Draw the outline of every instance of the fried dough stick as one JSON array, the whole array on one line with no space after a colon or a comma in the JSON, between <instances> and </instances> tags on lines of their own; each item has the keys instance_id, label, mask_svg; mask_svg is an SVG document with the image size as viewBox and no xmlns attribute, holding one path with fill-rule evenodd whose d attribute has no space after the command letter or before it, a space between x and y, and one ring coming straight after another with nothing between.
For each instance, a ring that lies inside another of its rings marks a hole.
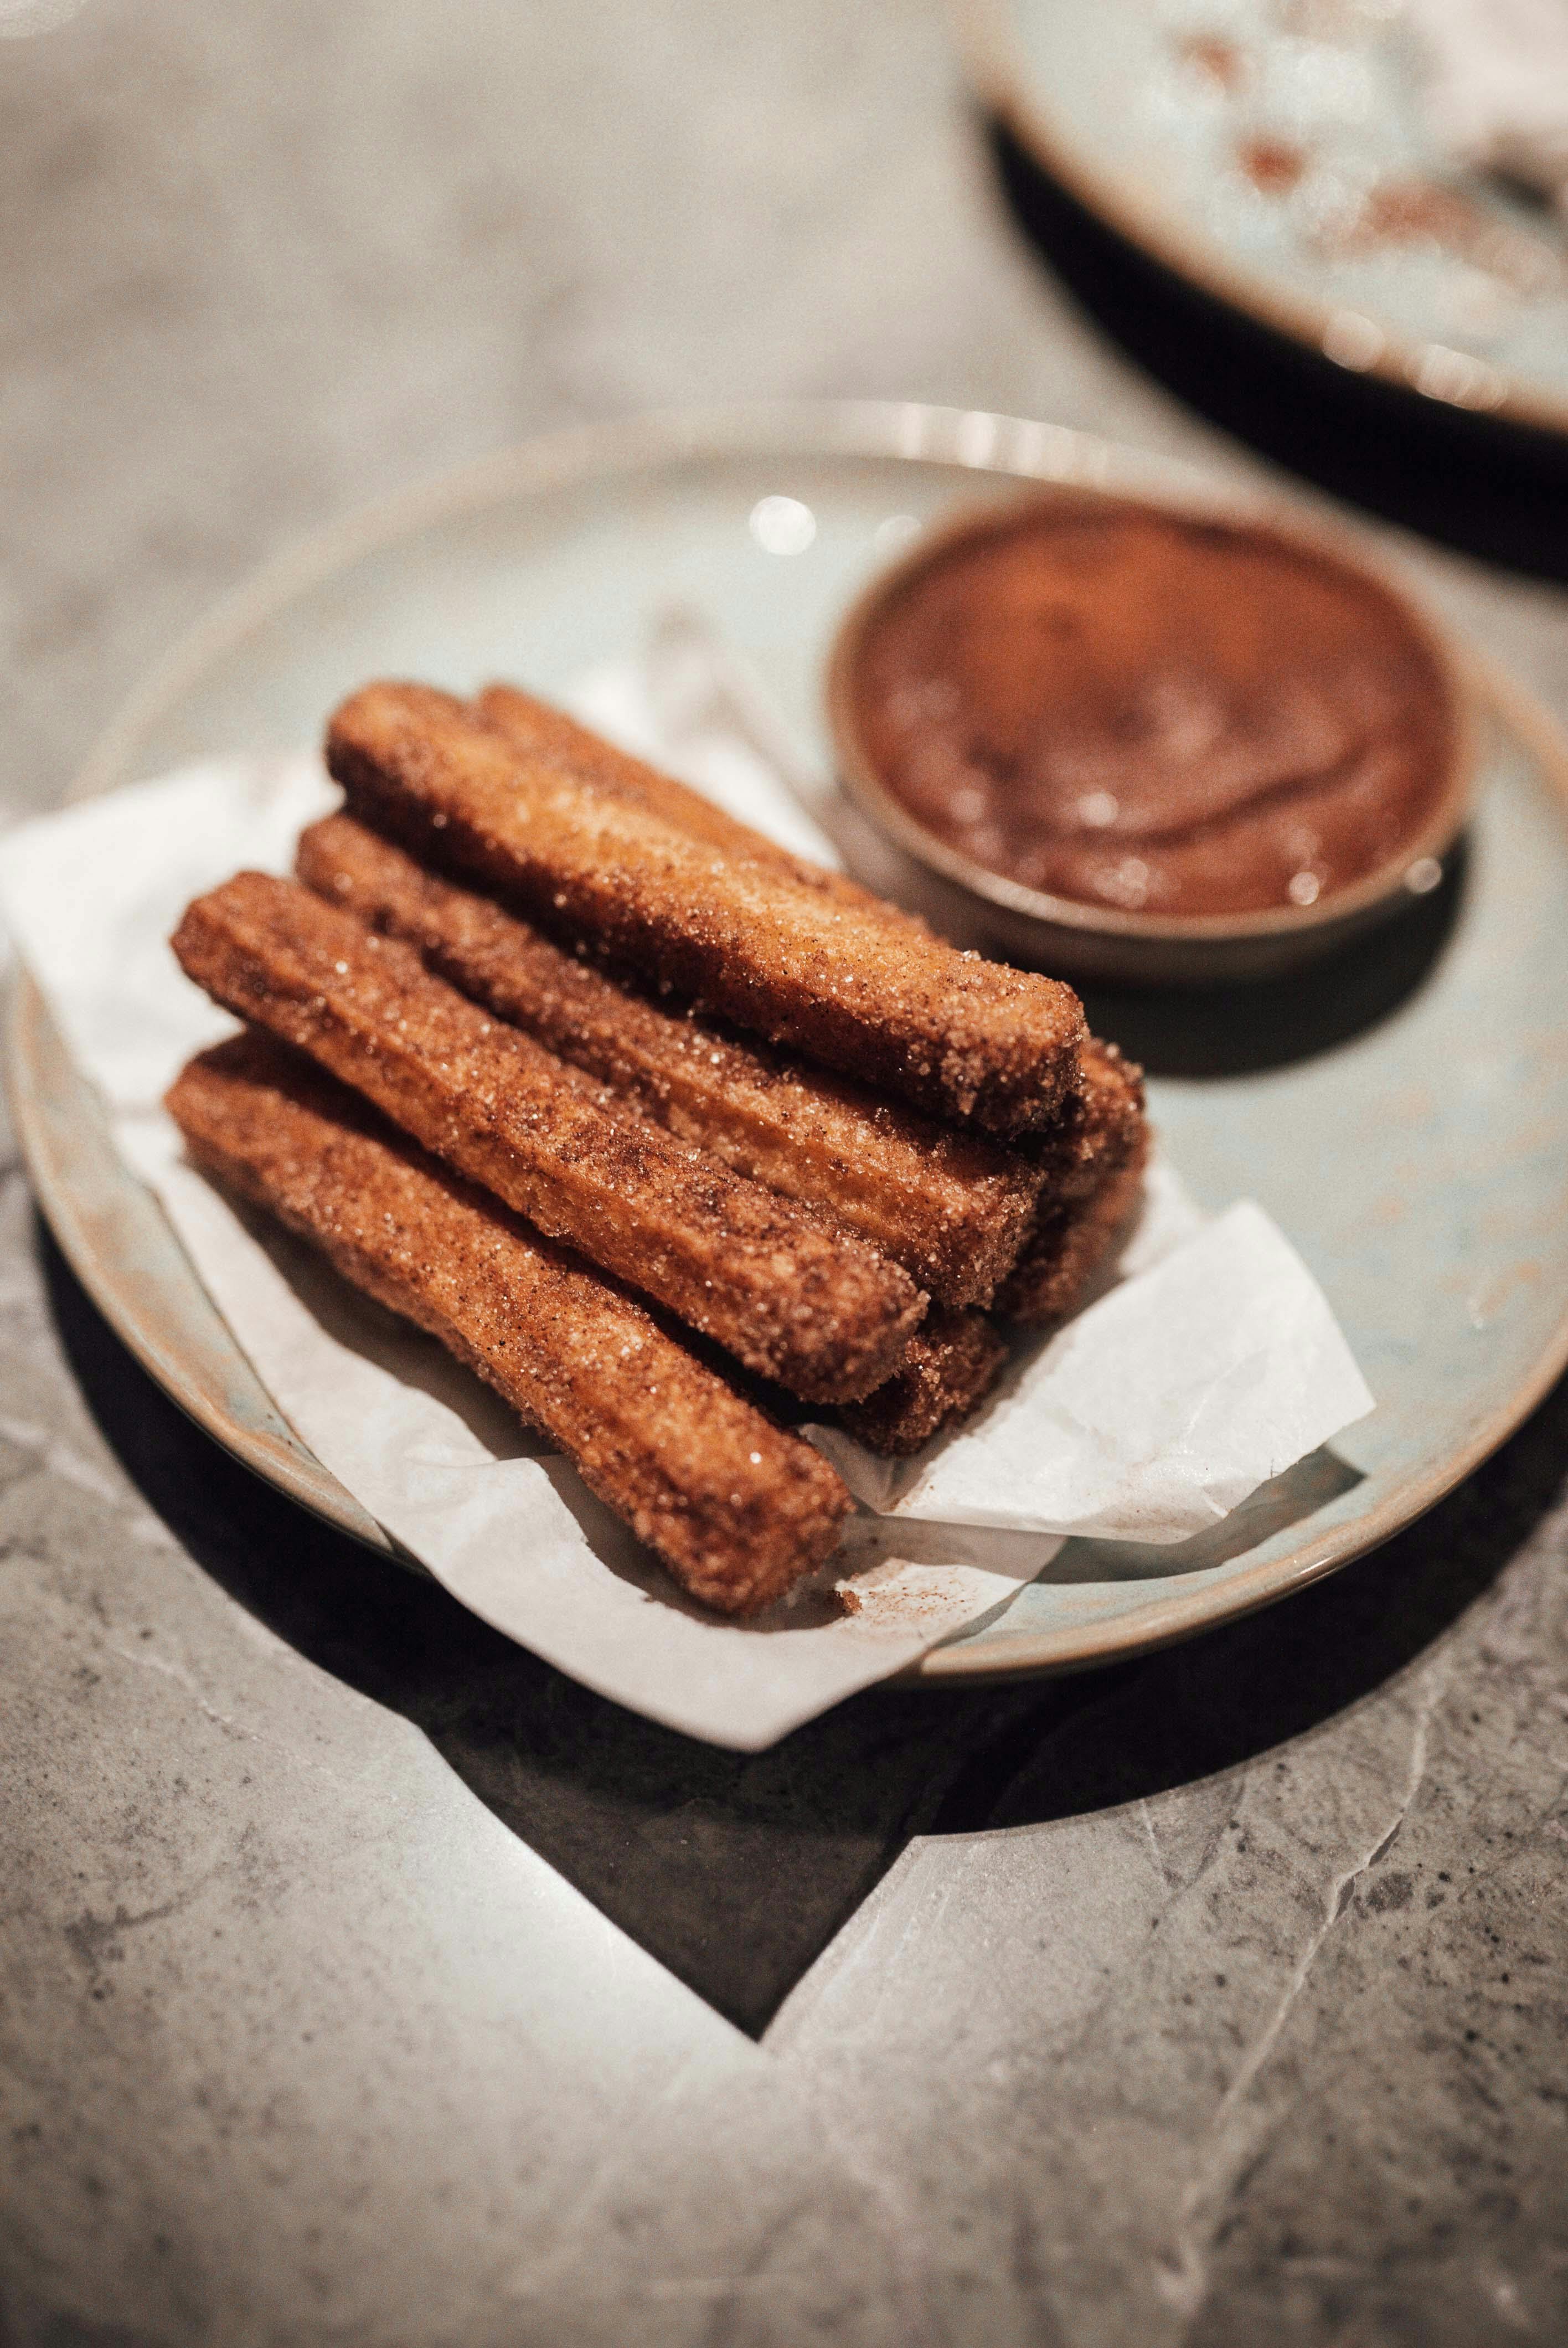
<instances>
[{"instance_id":1,"label":"fried dough stick","mask_svg":"<svg viewBox=\"0 0 1568 2348\"><path fill-rule=\"evenodd\" d=\"M852 1498L828 1463L734 1393L622 1290L407 1143L344 1089L270 1040L249 1033L199 1056L179 1077L167 1101L197 1164L321 1250L349 1282L436 1338L570 1457L589 1488L653 1550L691 1595L727 1614L763 1607L826 1559Z\"/></svg>"},{"instance_id":2,"label":"fried dough stick","mask_svg":"<svg viewBox=\"0 0 1568 2348\"><path fill-rule=\"evenodd\" d=\"M1036 1224L1013 1272L1002 1283L995 1302L1003 1316L1030 1326L1050 1325L1079 1309L1090 1284L1129 1225L1140 1201L1150 1138L1143 1116L1141 1072L1112 1046L1091 1038L1083 1050L1081 1089L1037 1157L1047 1176ZM1007 1345L981 1313L948 1312L938 1306L917 1331L902 1369L876 1394L835 1412L835 1420L873 1449L899 1457L918 1449L936 1433L969 1414L991 1389L1006 1358Z\"/></svg>"},{"instance_id":3,"label":"fried dough stick","mask_svg":"<svg viewBox=\"0 0 1568 2348\"><path fill-rule=\"evenodd\" d=\"M1030 1148L1043 1178L1036 1224L1011 1273L996 1293L995 1307L1005 1317L1038 1327L1061 1319L1073 1310L1138 1203L1149 1146L1141 1070L1114 1046L1091 1037L1081 1054L1079 1087L1055 1128Z\"/></svg>"},{"instance_id":4,"label":"fried dough stick","mask_svg":"<svg viewBox=\"0 0 1568 2348\"><path fill-rule=\"evenodd\" d=\"M1008 1355L1007 1344L981 1313L933 1309L912 1340L902 1369L882 1388L862 1402L841 1406L833 1413L834 1422L869 1448L886 1456L903 1457L916 1453L941 1429L968 1415L989 1392Z\"/></svg>"},{"instance_id":5,"label":"fried dough stick","mask_svg":"<svg viewBox=\"0 0 1568 2348\"><path fill-rule=\"evenodd\" d=\"M244 872L190 906L172 942L185 972L225 1007L295 1045L367 1097L405 1132L537 1225L661 1303L752 1366L812 1400L858 1400L894 1373L926 1301L903 1270L644 1121L614 1116L602 1089L428 973L411 948L374 934L295 882Z\"/></svg>"},{"instance_id":6,"label":"fried dough stick","mask_svg":"<svg viewBox=\"0 0 1568 2348\"><path fill-rule=\"evenodd\" d=\"M1008 1345L987 1318L978 1312L952 1312L938 1306L916 1332L903 1366L886 1385L862 1402L837 1407L832 1419L873 1450L893 1457L907 1456L970 1414L990 1391L1007 1358ZM1014 1272L1003 1283L996 1305L1006 1318L1031 1327L1050 1326L1078 1310L1091 1282L1129 1227L1141 1199L1147 1139L1140 1123L1136 1135L1107 1141L1092 1188L1045 1210Z\"/></svg>"},{"instance_id":7,"label":"fried dough stick","mask_svg":"<svg viewBox=\"0 0 1568 2348\"><path fill-rule=\"evenodd\" d=\"M1040 1210L1042 1221L1054 1210L1092 1196L1110 1174L1136 1161L1142 1166L1147 1145L1142 1070L1113 1045L1090 1036L1081 1049L1079 1083L1054 1128L1030 1146L1029 1153L1041 1175Z\"/></svg>"},{"instance_id":8,"label":"fried dough stick","mask_svg":"<svg viewBox=\"0 0 1568 2348\"><path fill-rule=\"evenodd\" d=\"M963 954L918 931L860 912L765 861L706 847L637 806L576 781L548 761L518 755L448 695L418 686L381 684L364 687L336 712L327 734L327 761L355 811L446 866L497 888L573 942L582 939L688 1000L932 1112L1010 1135L1047 1126L1074 1083L1084 1021L1077 997L1059 983Z\"/></svg>"},{"instance_id":9,"label":"fried dough stick","mask_svg":"<svg viewBox=\"0 0 1568 2348\"><path fill-rule=\"evenodd\" d=\"M413 944L439 976L632 1101L659 1124L775 1191L830 1209L834 1218L903 1266L940 1302L955 1306L986 1303L1014 1263L1031 1227L1043 1175L1019 1154L982 1138L953 1133L835 1076L669 1012L621 988L487 899L429 872L401 849L347 815L336 815L308 828L300 841L295 870L307 885L366 924Z\"/></svg>"},{"instance_id":10,"label":"fried dough stick","mask_svg":"<svg viewBox=\"0 0 1568 2348\"><path fill-rule=\"evenodd\" d=\"M485 688L473 705L475 714L520 755L555 765L601 790L640 808L690 836L729 853L768 863L826 894L918 931L927 930L919 918L890 905L842 873L796 855L761 832L733 817L701 794L616 747L560 710L512 685L499 682Z\"/></svg>"},{"instance_id":11,"label":"fried dough stick","mask_svg":"<svg viewBox=\"0 0 1568 2348\"><path fill-rule=\"evenodd\" d=\"M1077 1309L1086 1288L1128 1226L1141 1199L1145 1147L1140 1148L1132 1162L1109 1171L1095 1192L1043 1216L1023 1256L997 1297L997 1310L1006 1317L1030 1326L1049 1325Z\"/></svg>"}]
</instances>

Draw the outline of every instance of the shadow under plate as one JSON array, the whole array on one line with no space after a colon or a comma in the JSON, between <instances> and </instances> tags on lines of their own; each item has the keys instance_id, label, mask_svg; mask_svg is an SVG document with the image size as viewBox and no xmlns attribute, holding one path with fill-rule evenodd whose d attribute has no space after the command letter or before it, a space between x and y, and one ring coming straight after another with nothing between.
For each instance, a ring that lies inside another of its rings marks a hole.
<instances>
[{"instance_id":1,"label":"shadow under plate","mask_svg":"<svg viewBox=\"0 0 1568 2348\"><path fill-rule=\"evenodd\" d=\"M1511 1443L1436 1509L1358 1569L1192 1643L1082 1677L1014 1687L873 1689L757 1756L728 1754L651 1724L579 1686L482 1623L432 1581L408 1574L298 1509L210 1441L143 1372L91 1303L40 1221L36 1235L53 1313L68 1362L104 1435L145 1498L212 1580L316 1666L415 1724L475 1797L622 1930L731 2022L755 2037L913 1837L1030 1826L1108 1807L1236 1767L1326 1720L1403 1670L1482 1593L1556 1497L1568 1458L1568 1380L1555 1388Z\"/></svg>"}]
</instances>

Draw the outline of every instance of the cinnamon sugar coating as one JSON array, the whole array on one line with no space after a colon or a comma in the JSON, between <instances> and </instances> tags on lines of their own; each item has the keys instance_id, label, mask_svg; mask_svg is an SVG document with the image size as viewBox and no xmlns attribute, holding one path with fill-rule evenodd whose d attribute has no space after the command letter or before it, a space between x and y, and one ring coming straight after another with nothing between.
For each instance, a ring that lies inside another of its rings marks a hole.
<instances>
[{"instance_id":1,"label":"cinnamon sugar coating","mask_svg":"<svg viewBox=\"0 0 1568 2348\"><path fill-rule=\"evenodd\" d=\"M1086 1288L1130 1225L1141 1198L1146 1145L1139 1148L1132 1162L1110 1171L1094 1192L1043 1216L1027 1250L997 1298L997 1310L1009 1318L1030 1326L1044 1326L1063 1319L1081 1303Z\"/></svg>"},{"instance_id":2,"label":"cinnamon sugar coating","mask_svg":"<svg viewBox=\"0 0 1568 2348\"><path fill-rule=\"evenodd\" d=\"M612 1096L430 974L411 947L377 935L294 881L244 872L189 907L172 942L183 967L217 1002L299 1048L371 1100L403 1130L537 1225L661 1303L754 1369L813 1401L855 1400L876 1389L897 1369L927 1301L902 1269L641 1118L615 1114Z\"/></svg>"},{"instance_id":3,"label":"cinnamon sugar coating","mask_svg":"<svg viewBox=\"0 0 1568 2348\"><path fill-rule=\"evenodd\" d=\"M1078 1084L1054 1126L1030 1144L1029 1152L1041 1174L1041 1216L1094 1193L1110 1174L1143 1158L1146 1148L1143 1070L1113 1045L1091 1035L1081 1048Z\"/></svg>"},{"instance_id":4,"label":"cinnamon sugar coating","mask_svg":"<svg viewBox=\"0 0 1568 2348\"><path fill-rule=\"evenodd\" d=\"M682 998L927 1110L1009 1136L1046 1127L1074 1083L1084 1021L1076 995L1060 983L966 955L917 930L859 910L762 858L702 843L636 804L578 780L547 758L518 753L450 696L419 686L377 683L343 703L328 729L327 761L355 810L445 866L494 886L571 943L581 940Z\"/></svg>"},{"instance_id":5,"label":"cinnamon sugar coating","mask_svg":"<svg viewBox=\"0 0 1568 2348\"><path fill-rule=\"evenodd\" d=\"M912 1340L903 1367L885 1386L862 1402L841 1406L833 1413L835 1422L873 1451L894 1457L913 1455L946 1426L968 1416L991 1389L1007 1357L1008 1346L981 1313L933 1310Z\"/></svg>"},{"instance_id":6,"label":"cinnamon sugar coating","mask_svg":"<svg viewBox=\"0 0 1568 2348\"><path fill-rule=\"evenodd\" d=\"M768 1189L819 1206L906 1269L942 1303L985 1303L1013 1265L1031 1227L1044 1171L1003 1145L940 1127L845 1079L654 1004L614 983L487 899L428 871L403 849L347 815L315 823L301 838L295 870L319 894L374 928L413 944L437 974L607 1086L681 1138L698 1144Z\"/></svg>"},{"instance_id":7,"label":"cinnamon sugar coating","mask_svg":"<svg viewBox=\"0 0 1568 2348\"><path fill-rule=\"evenodd\" d=\"M828 1557L852 1498L837 1475L806 1443L777 1427L699 1361L623 1290L401 1138L343 1087L253 1032L199 1056L175 1083L167 1102L196 1163L319 1249L352 1283L433 1335L569 1454L587 1484L664 1562L682 1587L707 1605L735 1615L766 1605Z\"/></svg>"},{"instance_id":8,"label":"cinnamon sugar coating","mask_svg":"<svg viewBox=\"0 0 1568 2348\"><path fill-rule=\"evenodd\" d=\"M484 688L472 705L475 715L520 755L557 766L593 788L641 808L692 838L746 859L770 864L816 891L917 931L927 932L927 923L882 900L846 875L797 855L731 815L697 791L617 747L558 708L511 685L497 682Z\"/></svg>"}]
</instances>

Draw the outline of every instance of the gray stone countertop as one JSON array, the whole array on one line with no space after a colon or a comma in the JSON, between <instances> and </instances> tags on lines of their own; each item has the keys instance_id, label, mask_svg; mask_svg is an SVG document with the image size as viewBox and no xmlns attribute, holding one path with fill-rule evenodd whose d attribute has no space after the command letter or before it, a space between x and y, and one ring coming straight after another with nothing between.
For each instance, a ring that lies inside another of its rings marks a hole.
<instances>
[{"instance_id":1,"label":"gray stone countertop","mask_svg":"<svg viewBox=\"0 0 1568 2348\"><path fill-rule=\"evenodd\" d=\"M42 1236L13 1156L0 1208L0 2339L7 2348L133 2348L133 2343L1470 2343L1561 2340L1568 2330L1568 1520L1559 1504L1568 1403L1560 1391L1497 1460L1394 1547L1288 1607L1168 1656L1074 1683L969 1699L876 1694L754 1762L709 1755L623 1720L286 1508L191 1432L130 1365ZM7 818L48 803L147 664L254 562L363 499L553 424L676 401L787 394L891 394L1039 415L1257 473L1100 339L1019 242L996 198L934 0L419 6L92 0L71 22L0 46L1 802ZM1458 621L1568 716L1563 594L1383 533Z\"/></svg>"}]
</instances>

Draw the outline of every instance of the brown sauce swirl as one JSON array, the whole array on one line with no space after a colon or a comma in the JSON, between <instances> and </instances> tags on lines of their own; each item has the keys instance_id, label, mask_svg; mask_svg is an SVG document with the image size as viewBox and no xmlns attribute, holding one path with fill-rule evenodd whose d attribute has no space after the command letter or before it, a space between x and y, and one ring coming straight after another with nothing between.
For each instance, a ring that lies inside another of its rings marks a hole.
<instances>
[{"instance_id":1,"label":"brown sauce swirl","mask_svg":"<svg viewBox=\"0 0 1568 2348\"><path fill-rule=\"evenodd\" d=\"M1456 716L1439 655L1394 595L1348 565L1249 523L1207 522L1123 502L1033 502L937 548L891 589L863 633L851 688L860 740L884 784L923 828L985 868L1050 894L1123 911L1187 917L1311 905L1386 865L1419 835L1442 798L1455 753Z\"/></svg>"}]
</instances>

